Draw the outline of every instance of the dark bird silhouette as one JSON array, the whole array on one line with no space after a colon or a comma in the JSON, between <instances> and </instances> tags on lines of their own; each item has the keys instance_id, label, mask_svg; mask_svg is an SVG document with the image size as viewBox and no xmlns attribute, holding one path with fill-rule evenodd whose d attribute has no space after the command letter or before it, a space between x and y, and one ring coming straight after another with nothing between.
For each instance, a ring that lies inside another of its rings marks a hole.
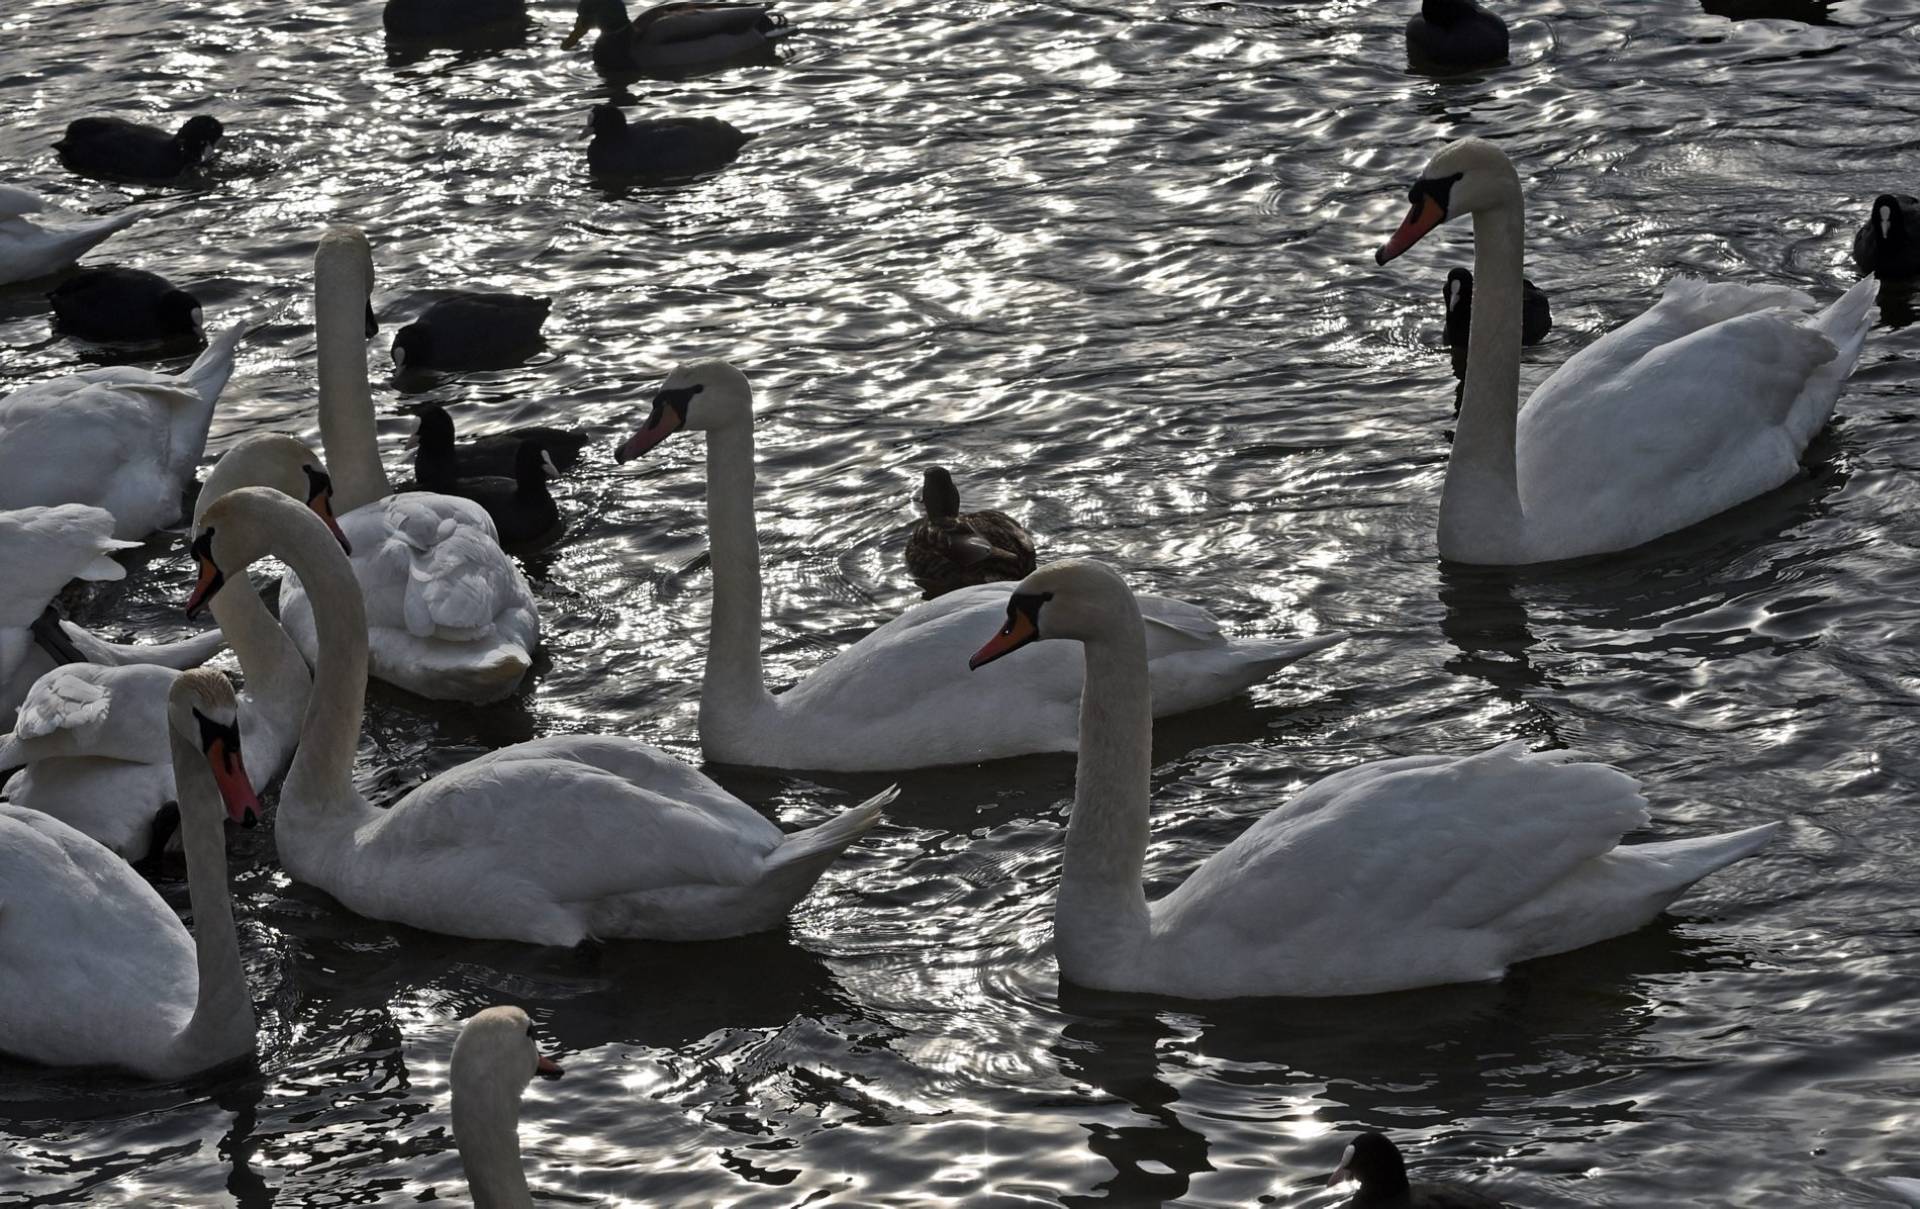
<instances>
[{"instance_id":1,"label":"dark bird silhouette","mask_svg":"<svg viewBox=\"0 0 1920 1209\"><path fill-rule=\"evenodd\" d=\"M126 267L84 268L47 294L59 329L84 339L112 343L158 343L203 339L202 306L192 294L176 287L158 274Z\"/></svg>"},{"instance_id":2,"label":"dark bird silhouette","mask_svg":"<svg viewBox=\"0 0 1920 1209\"><path fill-rule=\"evenodd\" d=\"M644 120L630 124L617 106L603 104L592 107L588 129L592 136L588 149L589 168L595 176L607 179L666 179L692 176L717 170L734 161L742 147L753 137L722 120L710 117L680 117Z\"/></svg>"},{"instance_id":3,"label":"dark bird silhouette","mask_svg":"<svg viewBox=\"0 0 1920 1209\"><path fill-rule=\"evenodd\" d=\"M1390 1140L1375 1131L1357 1134L1348 1147L1337 1170L1328 1178L1329 1187L1350 1179L1359 1180L1359 1187L1347 1204L1354 1209L1502 1209L1501 1201L1460 1185L1424 1181L1409 1183L1401 1154Z\"/></svg>"},{"instance_id":4,"label":"dark bird silhouette","mask_svg":"<svg viewBox=\"0 0 1920 1209\"><path fill-rule=\"evenodd\" d=\"M69 170L88 176L147 181L169 181L202 164L208 152L225 133L222 124L212 116L200 115L191 118L175 133L113 117L90 117L70 121L62 138L54 144L62 162Z\"/></svg>"},{"instance_id":5,"label":"dark bird silhouette","mask_svg":"<svg viewBox=\"0 0 1920 1209\"><path fill-rule=\"evenodd\" d=\"M1506 24L1501 18L1472 0L1422 0L1421 11L1409 20L1406 35L1409 57L1416 63L1448 68L1465 69L1492 65L1507 60L1509 53L1509 37Z\"/></svg>"},{"instance_id":6,"label":"dark bird silhouette","mask_svg":"<svg viewBox=\"0 0 1920 1209\"><path fill-rule=\"evenodd\" d=\"M552 305L548 299L504 292L488 293L468 292L437 300L395 335L391 353L396 366L404 369L477 370L506 368L520 363L545 345L540 329Z\"/></svg>"},{"instance_id":7,"label":"dark bird silhouette","mask_svg":"<svg viewBox=\"0 0 1920 1209\"><path fill-rule=\"evenodd\" d=\"M1920 214L1920 200L1910 195L1884 194L1876 198L1868 219L1857 232L1853 245L1853 258L1860 272L1877 274L1882 280L1920 276Z\"/></svg>"}]
</instances>

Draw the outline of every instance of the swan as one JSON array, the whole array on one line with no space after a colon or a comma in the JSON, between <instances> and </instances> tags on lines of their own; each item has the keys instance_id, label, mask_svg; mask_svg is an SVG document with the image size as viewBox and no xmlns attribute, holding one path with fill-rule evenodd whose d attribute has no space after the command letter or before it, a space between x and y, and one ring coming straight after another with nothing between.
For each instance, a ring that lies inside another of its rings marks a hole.
<instances>
[{"instance_id":1,"label":"swan","mask_svg":"<svg viewBox=\"0 0 1920 1209\"><path fill-rule=\"evenodd\" d=\"M968 585L1023 578L1036 568L1036 554L1031 534L1006 514L992 509L961 514L959 494L947 469L936 465L925 471L919 498L926 516L913 528L904 551L909 574L928 600Z\"/></svg>"},{"instance_id":2,"label":"swan","mask_svg":"<svg viewBox=\"0 0 1920 1209\"><path fill-rule=\"evenodd\" d=\"M588 439L584 433L542 425L522 425L457 443L452 418L440 405L427 403L406 408L420 420L414 436L415 445L414 466L416 480L424 491L444 490L443 485L464 477L513 476L522 443L533 442L546 451L557 472L574 467Z\"/></svg>"},{"instance_id":3,"label":"swan","mask_svg":"<svg viewBox=\"0 0 1920 1209\"><path fill-rule=\"evenodd\" d=\"M1883 280L1902 279L1920 276L1920 230L1915 230L1915 224L1920 224L1920 200L1911 195L1883 194L1876 198L1868 219L1856 233L1852 248L1853 260L1861 273L1876 275Z\"/></svg>"},{"instance_id":4,"label":"swan","mask_svg":"<svg viewBox=\"0 0 1920 1209\"><path fill-rule=\"evenodd\" d=\"M1346 1204L1353 1209L1504 1209L1501 1201L1478 1191L1455 1184L1424 1181L1413 1183L1408 1182L1404 1161L1397 1147L1384 1135L1371 1131L1358 1134L1345 1150L1339 1166L1326 1181L1329 1187L1355 1180L1360 1186Z\"/></svg>"},{"instance_id":5,"label":"swan","mask_svg":"<svg viewBox=\"0 0 1920 1209\"><path fill-rule=\"evenodd\" d=\"M592 137L587 149L589 169L595 176L614 180L667 179L697 175L722 169L737 157L741 148L754 137L718 118L681 116L643 120L630 125L619 107L603 103L592 107L587 128Z\"/></svg>"},{"instance_id":6,"label":"swan","mask_svg":"<svg viewBox=\"0 0 1920 1209\"><path fill-rule=\"evenodd\" d=\"M1471 0L1422 0L1420 12L1410 18L1405 31L1409 57L1415 63L1450 68L1469 68L1492 65L1505 61L1509 55L1509 33L1505 22L1497 15Z\"/></svg>"},{"instance_id":7,"label":"swan","mask_svg":"<svg viewBox=\"0 0 1920 1209\"><path fill-rule=\"evenodd\" d=\"M539 351L545 345L540 329L552 305L548 299L504 292L461 292L435 302L396 334L390 352L395 366L410 369L486 370L511 367Z\"/></svg>"},{"instance_id":8,"label":"swan","mask_svg":"<svg viewBox=\"0 0 1920 1209\"><path fill-rule=\"evenodd\" d=\"M0 510L81 502L103 508L114 517L113 537L135 541L183 519L183 496L203 452L215 405L233 369L235 351L246 325L237 322L213 342L182 376L175 376L125 366L105 367L33 384L0 398Z\"/></svg>"},{"instance_id":9,"label":"swan","mask_svg":"<svg viewBox=\"0 0 1920 1209\"><path fill-rule=\"evenodd\" d=\"M87 117L69 122L63 137L54 145L64 166L79 174L113 179L169 181L202 164L214 144L225 134L223 124L209 115L196 115L184 123L176 133L115 117Z\"/></svg>"},{"instance_id":10,"label":"swan","mask_svg":"<svg viewBox=\"0 0 1920 1209\"><path fill-rule=\"evenodd\" d=\"M1155 903L1146 902L1141 880L1148 835L1152 730L1146 631L1134 597L1117 572L1094 560L1069 560L1044 566L1019 584L1008 599L1005 623L970 663L983 667L1036 640L1067 637L1083 643L1087 687L1080 708L1081 749L1055 914L1055 945L1062 979L1096 989L1207 999L1257 995L1324 996L1373 993L1500 977L1515 962L1575 949L1642 927L1697 880L1763 846L1780 824L1687 840L1621 847L1623 833L1649 825L1646 804L1632 778L1606 765L1574 762L1572 753L1531 753L1516 741L1472 756L1413 756L1359 765L1328 776L1259 820Z\"/></svg>"},{"instance_id":11,"label":"swan","mask_svg":"<svg viewBox=\"0 0 1920 1209\"><path fill-rule=\"evenodd\" d=\"M180 675L169 694L165 719L174 765L189 881L192 934L154 889L110 851L47 814L0 804L0 1051L50 1066L114 1066L154 1080L175 1080L248 1055L255 1047L255 1020L232 915L220 802L234 821L251 826L259 811L245 776L232 687L220 673L203 668Z\"/></svg>"},{"instance_id":12,"label":"swan","mask_svg":"<svg viewBox=\"0 0 1920 1209\"><path fill-rule=\"evenodd\" d=\"M637 21L630 19L622 0L578 0L576 25L562 43L563 49L575 48L589 30L597 27L602 31L591 50L595 65L605 71L687 73L717 69L738 62L771 61L773 46L791 33L784 16L772 11L772 3L731 3L712 0L671 0L645 9Z\"/></svg>"},{"instance_id":13,"label":"swan","mask_svg":"<svg viewBox=\"0 0 1920 1209\"><path fill-rule=\"evenodd\" d=\"M639 457L681 429L708 431L707 493L714 588L711 649L703 678L698 720L703 751L710 761L767 767L849 771L924 767L1076 749L1075 715L1081 680L1078 664L1064 652L980 678L960 672L975 631L1002 612L1011 586L1003 582L964 588L913 607L848 648L777 697L768 691L762 670L760 556L754 517L753 400L745 374L722 360L679 366L656 394L648 421L615 454L620 463ZM1213 616L1192 603L1146 596L1155 713L1174 714L1225 700L1300 658L1345 640L1343 633L1285 642L1228 639Z\"/></svg>"},{"instance_id":14,"label":"swan","mask_svg":"<svg viewBox=\"0 0 1920 1209\"><path fill-rule=\"evenodd\" d=\"M350 544L354 572L365 595L373 676L427 698L482 703L497 700L514 691L527 671L540 636L538 611L527 582L500 546L494 525L478 503L425 491L393 495L378 452L362 325L372 291L372 259L366 237L357 229L337 228L321 237L315 261L320 427L340 527ZM279 602L282 622L311 664L318 658L318 626L301 576L285 577Z\"/></svg>"},{"instance_id":15,"label":"swan","mask_svg":"<svg viewBox=\"0 0 1920 1209\"><path fill-rule=\"evenodd\" d=\"M690 766L633 739L598 736L552 736L500 749L427 780L384 811L371 806L352 785L352 761L360 737L368 653L365 611L351 568L319 517L282 493L252 486L229 493L206 509L192 549L201 572L188 611L218 596L229 579L268 553L282 559L309 587L320 635L313 693L279 801L275 838L282 864L293 877L327 892L356 914L452 935L568 946L593 938L715 939L775 928L846 846L875 823L893 788L815 827L789 835Z\"/></svg>"},{"instance_id":16,"label":"swan","mask_svg":"<svg viewBox=\"0 0 1920 1209\"><path fill-rule=\"evenodd\" d=\"M22 769L5 787L12 804L52 815L128 860L142 860L156 850L156 822L174 799L175 777L161 723L170 693L181 672L153 664L111 666L77 663L54 668L36 681L22 704L12 734L0 736L0 771ZM241 733L249 758L252 789L261 793L286 770L309 697L310 675L304 658L249 584L217 595L212 610L240 663L248 690L242 694ZM265 484L304 500L344 544L330 512L331 482L313 451L291 437L262 433L234 445L213 469L200 496L200 511L238 484Z\"/></svg>"},{"instance_id":17,"label":"swan","mask_svg":"<svg viewBox=\"0 0 1920 1209\"><path fill-rule=\"evenodd\" d=\"M25 216L46 210L46 202L36 194L11 186L0 186L0 286L49 276L74 265L80 257L113 234L136 223L144 216L138 211L125 211L119 214L66 227L42 227Z\"/></svg>"},{"instance_id":18,"label":"swan","mask_svg":"<svg viewBox=\"0 0 1920 1209\"><path fill-rule=\"evenodd\" d=\"M454 1137L476 1209L533 1209L519 1146L518 1119L522 1093L534 1075L557 1080L564 1069L537 1049L534 1027L523 1009L497 1005L478 1012L464 1024L454 1046L449 1069Z\"/></svg>"},{"instance_id":19,"label":"swan","mask_svg":"<svg viewBox=\"0 0 1920 1209\"><path fill-rule=\"evenodd\" d=\"M83 269L47 294L57 326L66 334L106 343L152 343L203 340L202 305L193 295L152 272L118 267Z\"/></svg>"},{"instance_id":20,"label":"swan","mask_svg":"<svg viewBox=\"0 0 1920 1209\"><path fill-rule=\"evenodd\" d=\"M1522 195L1513 164L1490 142L1468 137L1440 150L1411 189L1413 210L1375 259L1384 265L1438 224L1466 213L1474 216L1476 301L1461 408L1440 505L1438 544L1442 558L1465 563L1519 565L1625 550L1686 527L1788 482L1799 473L1801 452L1826 421L1864 342L1875 292L1871 281L1858 284L1816 317L1802 314L1813 302L1799 291L1674 279L1655 307L1572 356L1521 408L1518 399L1523 245Z\"/></svg>"},{"instance_id":21,"label":"swan","mask_svg":"<svg viewBox=\"0 0 1920 1209\"><path fill-rule=\"evenodd\" d=\"M103 509L77 504L0 511L0 564L10 569L0 580L0 727L14 728L16 709L39 677L58 664L87 662L108 665L151 661L179 669L194 666L213 656L225 642L216 629L180 642L161 644L121 644L104 641L83 628L60 619L50 603L70 580L110 581L123 578L127 570L110 556L138 544L112 537L113 517Z\"/></svg>"}]
</instances>

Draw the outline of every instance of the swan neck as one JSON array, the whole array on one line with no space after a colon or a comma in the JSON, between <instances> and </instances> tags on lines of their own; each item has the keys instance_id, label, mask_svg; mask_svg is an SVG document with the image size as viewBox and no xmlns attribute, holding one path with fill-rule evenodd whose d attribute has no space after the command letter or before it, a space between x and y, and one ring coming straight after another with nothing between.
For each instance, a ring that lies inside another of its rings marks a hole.
<instances>
[{"instance_id":1,"label":"swan neck","mask_svg":"<svg viewBox=\"0 0 1920 1209\"><path fill-rule=\"evenodd\" d=\"M1101 985L1103 972L1132 965L1148 935L1149 919L1142 878L1149 823L1152 709L1144 626L1130 596L1126 608L1105 633L1084 641L1086 671L1081 700L1079 747L1075 795L1066 839L1061 883L1056 908L1055 946L1062 975L1084 985Z\"/></svg>"},{"instance_id":2,"label":"swan neck","mask_svg":"<svg viewBox=\"0 0 1920 1209\"><path fill-rule=\"evenodd\" d=\"M327 531L316 525L290 523L276 526L270 550L293 570L307 591L316 632L316 656L313 682L295 755L282 789L278 828L282 834L299 828L315 811L346 810L356 817L371 810L352 787L352 769L362 726L368 657L367 627L364 602L350 563Z\"/></svg>"},{"instance_id":3,"label":"swan neck","mask_svg":"<svg viewBox=\"0 0 1920 1209\"><path fill-rule=\"evenodd\" d=\"M1524 225L1522 201L1516 180L1510 200L1474 213L1475 265L1474 296L1461 407L1441 501L1439 545L1442 557L1472 562L1498 562L1520 530L1521 508L1518 489L1516 444L1523 303Z\"/></svg>"},{"instance_id":4,"label":"swan neck","mask_svg":"<svg viewBox=\"0 0 1920 1209\"><path fill-rule=\"evenodd\" d=\"M376 423L366 363L365 318L368 299L354 267L323 255L315 261L315 313L320 430L328 468L335 490L333 504L337 513L343 513L392 493L379 456Z\"/></svg>"},{"instance_id":5,"label":"swan neck","mask_svg":"<svg viewBox=\"0 0 1920 1209\"><path fill-rule=\"evenodd\" d=\"M300 725L310 673L296 645L262 601L249 572L244 572L214 596L209 607L239 662L257 724L248 733L291 737ZM285 752L281 747L271 761L249 766L257 790L272 778ZM264 754L250 748L248 760Z\"/></svg>"},{"instance_id":6,"label":"swan neck","mask_svg":"<svg viewBox=\"0 0 1920 1209\"><path fill-rule=\"evenodd\" d=\"M771 702L765 685L761 655L762 593L760 554L755 516L755 450L751 425L741 424L710 431L708 439L707 496L713 595L710 646L703 679L701 710L704 719L710 709L733 715Z\"/></svg>"},{"instance_id":7,"label":"swan neck","mask_svg":"<svg viewBox=\"0 0 1920 1209\"><path fill-rule=\"evenodd\" d=\"M525 1174L518 1134L519 1088L509 1087L495 1071L478 1076L461 1070L454 1075L452 1115L455 1140L476 1209L531 1209L532 1202Z\"/></svg>"},{"instance_id":8,"label":"swan neck","mask_svg":"<svg viewBox=\"0 0 1920 1209\"><path fill-rule=\"evenodd\" d=\"M220 794L202 751L169 728L177 800L180 806L182 838L187 868L198 981L196 1005L187 1027L175 1043L172 1066L183 1072L201 1071L252 1051L256 1021L240 955L231 901Z\"/></svg>"}]
</instances>

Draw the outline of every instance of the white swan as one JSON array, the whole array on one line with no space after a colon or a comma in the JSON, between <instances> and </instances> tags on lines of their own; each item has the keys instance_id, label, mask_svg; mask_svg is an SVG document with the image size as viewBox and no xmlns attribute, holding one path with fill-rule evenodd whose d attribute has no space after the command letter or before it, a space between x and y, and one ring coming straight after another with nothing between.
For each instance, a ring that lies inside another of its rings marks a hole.
<instances>
[{"instance_id":1,"label":"white swan","mask_svg":"<svg viewBox=\"0 0 1920 1209\"><path fill-rule=\"evenodd\" d=\"M101 507L114 516L113 536L136 541L184 518L183 497L203 451L216 402L233 368L235 350L246 326L236 323L212 343L183 375L175 376L124 366L100 368L30 385L0 399L0 510L78 502Z\"/></svg>"},{"instance_id":2,"label":"white swan","mask_svg":"<svg viewBox=\"0 0 1920 1209\"><path fill-rule=\"evenodd\" d=\"M224 495L205 512L194 549L201 573L190 609L217 595L228 578L270 552L307 583L320 633L314 687L291 768L281 788L275 835L281 862L293 877L324 890L361 915L454 935L572 946L587 938L712 939L776 927L845 846L876 821L893 788L813 828L789 835L694 769L634 739L593 736L549 737L500 749L421 784L385 811L371 806L352 785L352 764L361 731L367 658L365 612L348 563L318 517L279 492L250 487Z\"/></svg>"},{"instance_id":3,"label":"white swan","mask_svg":"<svg viewBox=\"0 0 1920 1209\"><path fill-rule=\"evenodd\" d=\"M970 678L962 667L980 627L1000 616L1012 586L1005 581L962 588L913 607L865 637L777 696L767 691L762 668L760 555L754 515L753 401L748 380L724 361L705 361L676 368L656 395L648 421L615 455L621 463L639 456L682 429L708 431L707 493L714 592L709 655L703 679L698 726L708 760L756 766L830 770L876 770L936 766L1034 753L1074 751L1081 668L1068 652L1048 649L1039 660ZM1147 619L1154 713L1164 716L1223 701L1304 656L1345 640L1342 633L1283 643L1229 639L1213 616L1198 606L1164 597L1141 597Z\"/></svg>"},{"instance_id":4,"label":"white swan","mask_svg":"<svg viewBox=\"0 0 1920 1209\"><path fill-rule=\"evenodd\" d=\"M12 734L0 737L0 770L22 769L5 787L9 802L52 815L129 860L139 860L153 851L155 821L174 798L175 776L163 727L168 698L179 672L157 665L103 666L83 663L60 666L39 678L23 703ZM248 691L242 694L241 728L254 790L261 793L286 770L307 703L310 678L305 660L248 582L217 594L212 609L240 664ZM330 481L313 451L291 437L263 433L231 447L208 476L198 502L200 512L236 485L267 485L302 499L331 526Z\"/></svg>"},{"instance_id":5,"label":"white swan","mask_svg":"<svg viewBox=\"0 0 1920 1209\"><path fill-rule=\"evenodd\" d=\"M975 656L985 664L1039 638L1073 638L1083 643L1087 686L1081 710L1081 750L1055 913L1055 944L1062 978L1093 988L1205 998L1363 994L1498 977L1513 963L1577 948L1642 927L1698 879L1764 846L1779 824L1694 839L1624 847L1622 833L1648 825L1647 805L1626 773L1564 753L1531 753L1515 742L1473 756L1414 756L1359 765L1328 776L1260 819L1157 902L1147 903L1141 881L1149 827L1151 723L1144 626L1132 594L1116 572L1092 560L1043 566L1014 589L1003 628Z\"/></svg>"},{"instance_id":6,"label":"white swan","mask_svg":"<svg viewBox=\"0 0 1920 1209\"><path fill-rule=\"evenodd\" d=\"M1805 447L1825 423L1865 341L1876 285L1864 280L1817 316L1806 315L1813 301L1797 290L1674 279L1651 310L1581 350L1519 405L1524 220L1521 188L1511 161L1492 143L1469 137L1440 150L1413 186L1411 214L1375 258L1384 265L1449 218L1473 214L1476 287L1464 392L1440 506L1438 548L1445 559L1482 564L1526 564L1624 550L1696 523L1794 479Z\"/></svg>"},{"instance_id":7,"label":"white swan","mask_svg":"<svg viewBox=\"0 0 1920 1209\"><path fill-rule=\"evenodd\" d=\"M0 286L52 275L76 263L81 256L113 234L137 222L142 216L138 211L124 211L119 214L66 227L41 227L25 216L46 211L46 202L36 194L13 186L0 186Z\"/></svg>"},{"instance_id":8,"label":"white swan","mask_svg":"<svg viewBox=\"0 0 1920 1209\"><path fill-rule=\"evenodd\" d=\"M534 1027L524 1011L516 1007L494 1006L476 1013L462 1028L454 1046L449 1071L454 1136L476 1209L533 1209L521 1155L517 1128L522 1091L535 1075L556 1079L564 1073L560 1066L538 1051Z\"/></svg>"},{"instance_id":9,"label":"white swan","mask_svg":"<svg viewBox=\"0 0 1920 1209\"><path fill-rule=\"evenodd\" d=\"M428 698L483 703L505 697L521 682L540 639L538 609L524 577L501 549L494 524L479 504L453 496L421 492L393 495L379 456L372 399L367 377L364 332L373 279L371 253L365 237L358 229L338 228L323 234L315 259L316 321L322 442L335 489L339 525L351 543L353 568L365 596L373 676ZM307 591L297 576L285 578L279 603L282 621L311 663L318 650L317 628Z\"/></svg>"},{"instance_id":10,"label":"white swan","mask_svg":"<svg viewBox=\"0 0 1920 1209\"><path fill-rule=\"evenodd\" d=\"M0 805L0 1051L51 1065L113 1065L152 1079L177 1079L253 1052L255 1021L232 916L220 802L235 821L251 823L258 809L244 775L232 687L218 672L200 668L180 676L171 689L166 717L180 802L194 927L191 935L159 894L118 857L66 825L36 811Z\"/></svg>"},{"instance_id":11,"label":"white swan","mask_svg":"<svg viewBox=\"0 0 1920 1209\"><path fill-rule=\"evenodd\" d=\"M111 557L114 552L137 544L112 537L113 517L104 510L87 505L69 504L0 511L0 565L9 569L0 579L0 727L14 728L17 708L37 679L61 662L87 662L108 665L154 661L175 668L193 667L215 654L225 641L217 629L173 644L119 644L105 641L55 614L50 603L71 579L102 581L124 578L126 569Z\"/></svg>"}]
</instances>

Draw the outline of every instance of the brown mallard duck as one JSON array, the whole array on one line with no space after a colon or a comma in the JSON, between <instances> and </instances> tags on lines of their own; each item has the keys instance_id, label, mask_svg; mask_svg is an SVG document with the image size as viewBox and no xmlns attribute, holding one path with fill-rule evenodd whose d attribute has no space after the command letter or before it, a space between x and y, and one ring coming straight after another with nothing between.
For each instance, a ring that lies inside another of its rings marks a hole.
<instances>
[{"instance_id":1,"label":"brown mallard duck","mask_svg":"<svg viewBox=\"0 0 1920 1209\"><path fill-rule=\"evenodd\" d=\"M965 586L1023 578L1036 568L1034 539L1020 524L1001 512L989 510L961 513L957 489L947 468L936 466L926 470L922 489L917 498L927 513L910 534L905 555L909 572L927 600Z\"/></svg>"}]
</instances>

